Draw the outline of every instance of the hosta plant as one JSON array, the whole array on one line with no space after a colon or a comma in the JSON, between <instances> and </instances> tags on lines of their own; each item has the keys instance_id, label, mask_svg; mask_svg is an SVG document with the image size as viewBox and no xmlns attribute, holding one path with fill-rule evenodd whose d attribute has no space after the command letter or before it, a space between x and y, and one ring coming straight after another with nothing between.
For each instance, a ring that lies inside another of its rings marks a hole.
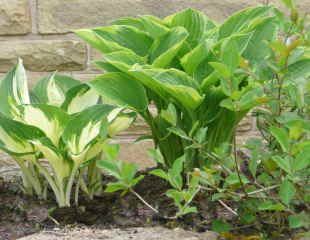
<instances>
[{"instance_id":1,"label":"hosta plant","mask_svg":"<svg viewBox=\"0 0 310 240\"><path fill-rule=\"evenodd\" d=\"M100 156L103 147L112 136L128 126L135 117L131 114L122 113L123 109L104 104L98 104L101 98L90 87L69 77L53 74L39 81L34 87L32 91L28 91L26 74L20 59L18 64L0 81L0 97L1 101L0 116L0 147L15 159L22 169L25 188L29 193L33 189L37 195L42 196L44 192L43 177L51 188L59 206L70 206L70 200L73 185L78 175L80 175L77 187L81 186L91 197L101 183L96 172L95 161ZM86 180L83 175L86 170L89 173Z\"/></svg>"},{"instance_id":2,"label":"hosta plant","mask_svg":"<svg viewBox=\"0 0 310 240\"><path fill-rule=\"evenodd\" d=\"M105 101L132 109L142 116L151 129L151 136L144 137L153 139L155 145L161 152L164 158L163 166L171 167L174 161L185 154L185 169L189 170L195 167L206 166L212 162L200 152L201 147L205 150L211 152L225 142L231 143L239 122L243 119L252 108L266 101L262 85L264 80L270 80L270 66L266 65L265 59L271 52L268 44L274 40L278 32L278 21L272 13L273 7L269 6L259 6L246 9L234 14L221 24L217 24L201 12L191 9L184 10L162 19L152 16L129 17L116 20L109 26L90 29L83 29L76 31L77 35L88 42L91 46L103 53L103 60L97 61L97 65L106 72L89 83L89 86L102 96Z\"/></svg>"}]
</instances>

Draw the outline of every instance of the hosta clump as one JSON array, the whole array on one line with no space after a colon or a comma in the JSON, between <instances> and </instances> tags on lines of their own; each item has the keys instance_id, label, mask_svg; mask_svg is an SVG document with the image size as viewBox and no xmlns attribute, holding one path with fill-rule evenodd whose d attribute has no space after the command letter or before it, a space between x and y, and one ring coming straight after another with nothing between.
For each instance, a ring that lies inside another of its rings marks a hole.
<instances>
[{"instance_id":1,"label":"hosta clump","mask_svg":"<svg viewBox=\"0 0 310 240\"><path fill-rule=\"evenodd\" d=\"M271 53L267 43L274 40L278 29L278 23L276 19L271 13L272 7L266 5L253 8L249 8L232 15L222 24L216 24L201 12L191 9L187 9L162 19L152 16L130 17L116 20L110 26L78 30L77 34L91 45L103 53L103 60L96 63L107 73L90 82L91 88L96 90L106 101L122 106L127 106L140 114L151 128L151 137L164 158L164 166L172 166L174 161L185 154L185 169L190 169L207 165L211 163L202 151L211 152L225 142L231 142L238 124L252 108L266 101L262 86L264 80L268 80L270 76L270 67L265 64L265 58ZM150 111L151 104L155 107L157 111Z\"/></svg>"},{"instance_id":2,"label":"hosta clump","mask_svg":"<svg viewBox=\"0 0 310 240\"><path fill-rule=\"evenodd\" d=\"M0 82L0 96L1 100L0 117L0 147L14 158L20 166L23 173L24 184L26 192L31 193L33 189L38 196L44 197L44 186L42 176L54 192L57 202L59 206L69 206L72 188L78 174L80 180L76 182L77 188L81 185L83 190L91 196L101 186L100 177L95 167L95 160L100 156L103 146L107 143L108 139L122 129L127 127L135 116L122 113L123 109L104 104L98 104L101 98L92 89L76 80L69 77L53 74L39 81L32 91L28 91L26 75L20 59L18 63ZM82 173L86 171L88 172L87 182ZM48 167L44 163L45 159Z\"/></svg>"}]
</instances>

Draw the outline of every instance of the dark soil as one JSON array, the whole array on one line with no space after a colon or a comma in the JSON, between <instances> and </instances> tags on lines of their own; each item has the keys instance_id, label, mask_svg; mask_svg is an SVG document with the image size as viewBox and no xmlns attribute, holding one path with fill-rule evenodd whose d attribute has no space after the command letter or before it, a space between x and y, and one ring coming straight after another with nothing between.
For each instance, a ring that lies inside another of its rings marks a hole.
<instances>
[{"instance_id":1,"label":"dark soil","mask_svg":"<svg viewBox=\"0 0 310 240\"><path fill-rule=\"evenodd\" d=\"M12 240L38 231L44 229L52 229L70 225L77 226L90 225L97 228L119 228L153 226L164 226L170 228L180 227L189 230L200 232L210 230L212 220L219 218L232 222L237 222L232 214L220 205L214 202L208 201L206 196L198 195L193 203L200 209L198 214L187 215L183 218L178 220L168 220L155 214L138 200L135 195L129 193L122 197L119 193L104 193L90 201L81 196L80 200L79 207L57 209L54 201L44 202L33 199L22 194L17 183L5 183L0 179L0 240ZM162 216L174 216L176 210L171 200L165 196L165 191L169 188L168 184L157 177L147 175L144 180L135 187L135 191L142 195L144 199L160 211ZM242 234L251 234L256 231L254 226L246 229L241 228ZM109 178L104 181L108 182Z\"/></svg>"},{"instance_id":2,"label":"dark soil","mask_svg":"<svg viewBox=\"0 0 310 240\"><path fill-rule=\"evenodd\" d=\"M26 196L22 194L17 183L4 183L0 178L0 240L11 240L37 232L42 229L49 229L66 225L90 225L102 228L117 228L152 226L180 227L197 231L204 231L210 228L210 220L217 217L217 212L221 212L221 216L231 218L231 215L220 209L214 207L205 201L201 201L200 196L196 200L200 210L200 214L190 215L183 219L179 220L168 220L153 213L154 212L141 203L134 195L129 193L121 197L119 193L104 193L90 201L81 196L80 200L79 207L63 208L57 209L54 202L40 201ZM136 192L142 195L144 199L150 203L160 211L163 216L174 216L176 210L171 200L165 196L165 192L169 187L167 183L156 177L148 175L143 181L135 187ZM57 226L57 221L61 226Z\"/></svg>"}]
</instances>

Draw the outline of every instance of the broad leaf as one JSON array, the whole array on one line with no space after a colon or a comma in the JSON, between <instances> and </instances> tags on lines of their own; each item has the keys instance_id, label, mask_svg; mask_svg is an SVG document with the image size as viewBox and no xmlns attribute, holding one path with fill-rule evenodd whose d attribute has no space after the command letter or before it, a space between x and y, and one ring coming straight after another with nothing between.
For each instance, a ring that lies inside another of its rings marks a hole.
<instances>
[{"instance_id":1,"label":"broad leaf","mask_svg":"<svg viewBox=\"0 0 310 240\"><path fill-rule=\"evenodd\" d=\"M56 74L58 73L53 73L48 77L41 79L34 87L32 91L32 95L33 93L37 99L38 104L39 103L46 104L57 106L61 106L65 99L65 95L67 91L71 88L76 86L80 84L80 82L68 76L60 75Z\"/></svg>"},{"instance_id":2,"label":"broad leaf","mask_svg":"<svg viewBox=\"0 0 310 240\"><path fill-rule=\"evenodd\" d=\"M136 66L130 70L130 73L146 87L150 89L162 97L164 101L169 101L170 97L174 99L181 105L188 109L193 110L199 106L202 101L202 96L192 87L194 83L192 79L184 73L175 69L164 70L162 69L153 69L143 68L140 66Z\"/></svg>"},{"instance_id":3,"label":"broad leaf","mask_svg":"<svg viewBox=\"0 0 310 240\"><path fill-rule=\"evenodd\" d=\"M99 93L98 94L103 97L104 102L106 100L112 103L122 106L127 106L132 108L137 111L142 112L146 110L148 103L147 97L144 89L142 85L133 78L123 73L106 73L106 74L99 76L88 84Z\"/></svg>"},{"instance_id":4,"label":"broad leaf","mask_svg":"<svg viewBox=\"0 0 310 240\"><path fill-rule=\"evenodd\" d=\"M216 25L206 17L202 12L192 9L187 9L182 11L181 11L174 14L165 18L164 20L166 24L170 27L184 27L187 31L189 34L187 41L192 48L196 46L205 36L206 31L213 29Z\"/></svg>"},{"instance_id":5,"label":"broad leaf","mask_svg":"<svg viewBox=\"0 0 310 240\"><path fill-rule=\"evenodd\" d=\"M95 156L101 152L104 144L104 142L107 137L107 129L110 116L115 108L109 105L96 105L91 107L90 107L81 112L76 114L68 123L66 128L63 134L62 138L67 146L69 153L71 157L74 161L79 162L85 161ZM116 117L114 115L113 119Z\"/></svg>"},{"instance_id":6,"label":"broad leaf","mask_svg":"<svg viewBox=\"0 0 310 240\"><path fill-rule=\"evenodd\" d=\"M296 190L294 186L288 179L284 180L280 186L279 195L283 203L286 203L284 204L289 205L291 201L294 197L296 192Z\"/></svg>"},{"instance_id":7,"label":"broad leaf","mask_svg":"<svg viewBox=\"0 0 310 240\"><path fill-rule=\"evenodd\" d=\"M94 89L90 88L87 84L81 84L74 87L69 90L68 91L65 96L65 100L62 105L61 107L66 110L68 114L72 114L83 111L85 109L89 107L97 104L99 100L99 96Z\"/></svg>"},{"instance_id":8,"label":"broad leaf","mask_svg":"<svg viewBox=\"0 0 310 240\"><path fill-rule=\"evenodd\" d=\"M59 108L52 106L44 104L33 104L31 105L23 105L19 107L19 113L18 120L22 121L27 124L38 128L42 130L45 134L55 146L58 146L60 139L69 120L69 116L63 111Z\"/></svg>"},{"instance_id":9,"label":"broad leaf","mask_svg":"<svg viewBox=\"0 0 310 240\"><path fill-rule=\"evenodd\" d=\"M1 100L0 112L8 116L13 116L14 114L11 109L21 104L30 104L30 99L27 84L27 79L24 67L23 67L21 58L19 59L17 64L11 71L6 74L4 78L0 80L0 102Z\"/></svg>"},{"instance_id":10,"label":"broad leaf","mask_svg":"<svg viewBox=\"0 0 310 240\"><path fill-rule=\"evenodd\" d=\"M265 16L270 9L270 7L266 6L261 6L257 7L253 7L242 10L234 14L230 17L220 26L219 31L219 38L221 39L229 36L233 34L233 33L240 32L248 27L251 21L252 21L256 18L263 16Z\"/></svg>"},{"instance_id":11,"label":"broad leaf","mask_svg":"<svg viewBox=\"0 0 310 240\"><path fill-rule=\"evenodd\" d=\"M171 30L167 33L161 37L155 40L150 50L150 61L154 67L163 68L168 67L183 45L188 35L187 31L182 27L176 27Z\"/></svg>"},{"instance_id":12,"label":"broad leaf","mask_svg":"<svg viewBox=\"0 0 310 240\"><path fill-rule=\"evenodd\" d=\"M34 154L35 150L34 146L31 143L32 140L44 137L44 133L39 129L35 127L30 126L17 121L15 121L7 117L0 113L0 149L1 149L12 155L19 156L30 154Z\"/></svg>"}]
</instances>

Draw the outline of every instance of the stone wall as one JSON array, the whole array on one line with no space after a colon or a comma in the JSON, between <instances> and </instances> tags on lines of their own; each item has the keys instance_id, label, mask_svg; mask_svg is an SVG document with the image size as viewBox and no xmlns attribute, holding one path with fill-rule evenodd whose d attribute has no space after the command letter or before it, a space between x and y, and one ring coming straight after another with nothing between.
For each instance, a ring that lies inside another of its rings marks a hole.
<instances>
[{"instance_id":1,"label":"stone wall","mask_svg":"<svg viewBox=\"0 0 310 240\"><path fill-rule=\"evenodd\" d=\"M85 81L91 79L99 73L91 63L101 55L78 39L71 31L75 29L106 25L113 19L123 16L133 16L141 14L151 14L163 17L183 8L192 7L201 10L217 21L221 21L233 12L248 6L263 2L267 0L141 0L0 0L0 78L9 70L16 61L17 57L23 58L28 74L31 87L39 79L52 71L58 70L60 72L71 75L78 79ZM135 145L127 144L136 136L147 130L142 123L137 123L133 128L121 136L120 140L123 144L123 158L145 163L146 156L143 150L151 144ZM254 124L250 119L242 124L239 131L241 136L252 134ZM310 0L300 0L299 3L303 9L310 9ZM274 4L279 4L280 0L275 0Z\"/></svg>"}]
</instances>

